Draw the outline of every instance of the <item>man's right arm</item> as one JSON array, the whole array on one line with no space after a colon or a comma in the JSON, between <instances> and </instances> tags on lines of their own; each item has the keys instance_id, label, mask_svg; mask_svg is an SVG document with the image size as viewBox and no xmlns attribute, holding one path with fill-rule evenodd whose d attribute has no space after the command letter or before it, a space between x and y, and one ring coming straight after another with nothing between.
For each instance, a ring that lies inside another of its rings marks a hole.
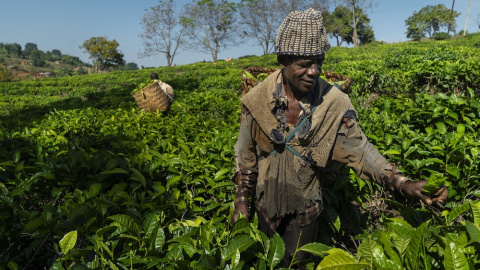
<instances>
[{"instance_id":1,"label":"man's right arm","mask_svg":"<svg viewBox=\"0 0 480 270\"><path fill-rule=\"evenodd\" d=\"M438 190L432 198L424 194L423 186L428 182L424 180L420 181L414 181L404 176L404 174L398 171L394 164L388 162L369 141L361 129L354 111L349 111L345 114L343 123L339 130L336 143L332 152L332 159L345 164L354 170L357 175L363 179L370 179L380 184L391 187L407 197L420 199L429 205L435 202L440 202L446 200L448 195L448 190L444 187Z\"/></svg>"},{"instance_id":2,"label":"man's right arm","mask_svg":"<svg viewBox=\"0 0 480 270\"><path fill-rule=\"evenodd\" d=\"M249 207L249 198L256 185L257 171L257 159L255 141L253 135L253 128L254 120L252 116L244 106L242 108L242 115L238 139L235 145L235 150L236 164L235 175L232 181L234 181L236 199L234 204L235 208L234 214L232 222L235 222L238 218L239 212L248 219Z\"/></svg>"}]
</instances>

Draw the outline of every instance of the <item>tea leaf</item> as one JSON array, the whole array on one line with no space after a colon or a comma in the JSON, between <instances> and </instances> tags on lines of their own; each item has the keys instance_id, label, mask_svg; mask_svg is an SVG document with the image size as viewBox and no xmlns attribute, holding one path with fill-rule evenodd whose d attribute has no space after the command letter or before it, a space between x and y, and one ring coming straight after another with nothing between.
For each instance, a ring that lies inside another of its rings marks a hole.
<instances>
[{"instance_id":1,"label":"tea leaf","mask_svg":"<svg viewBox=\"0 0 480 270\"><path fill-rule=\"evenodd\" d=\"M480 229L478 226L471 222L467 220L466 223L466 229L469 235L470 240L469 243L474 243L472 242L480 243Z\"/></svg>"},{"instance_id":2,"label":"tea leaf","mask_svg":"<svg viewBox=\"0 0 480 270\"><path fill-rule=\"evenodd\" d=\"M271 241L270 250L269 248L268 254L268 258L269 264L271 269L275 269L273 268L280 263L283 258L285 254L285 245L283 240L278 233L275 233Z\"/></svg>"},{"instance_id":3,"label":"tea leaf","mask_svg":"<svg viewBox=\"0 0 480 270\"><path fill-rule=\"evenodd\" d=\"M236 251L236 250L243 251L253 244L254 243L254 239L247 235L242 234L237 236L229 242L228 246L223 249L222 252L222 260L224 261L229 260L233 256Z\"/></svg>"},{"instance_id":4,"label":"tea leaf","mask_svg":"<svg viewBox=\"0 0 480 270\"><path fill-rule=\"evenodd\" d=\"M430 194L434 194L437 191L442 187L443 187L445 183L447 178L439 175L440 174L434 173L432 173L428 179L428 180L427 184L423 187L424 191Z\"/></svg>"},{"instance_id":5,"label":"tea leaf","mask_svg":"<svg viewBox=\"0 0 480 270\"><path fill-rule=\"evenodd\" d=\"M445 269L448 270L468 270L470 269L469 264L462 250L455 242L450 240L447 237L447 242L446 244L444 261Z\"/></svg>"},{"instance_id":6,"label":"tea leaf","mask_svg":"<svg viewBox=\"0 0 480 270\"><path fill-rule=\"evenodd\" d=\"M322 243L308 243L310 244L305 244L305 245L299 248L299 250L304 251L323 258L324 257L329 253L326 252L332 248Z\"/></svg>"},{"instance_id":7,"label":"tea leaf","mask_svg":"<svg viewBox=\"0 0 480 270\"><path fill-rule=\"evenodd\" d=\"M68 233L60 240L59 245L63 253L66 254L75 246L77 239L77 232L76 230Z\"/></svg>"},{"instance_id":8,"label":"tea leaf","mask_svg":"<svg viewBox=\"0 0 480 270\"><path fill-rule=\"evenodd\" d=\"M363 269L369 265L365 263L357 262L353 256L349 253L345 251L340 249L335 248L328 251L329 255L324 258L317 267L316 270L329 269L352 269L350 270Z\"/></svg>"},{"instance_id":9,"label":"tea leaf","mask_svg":"<svg viewBox=\"0 0 480 270\"><path fill-rule=\"evenodd\" d=\"M131 233L135 236L139 236L140 232L140 229L136 222L129 216L122 214L111 216L107 218L110 219L114 220L117 224L112 224L115 225L120 226L125 228Z\"/></svg>"}]
</instances>

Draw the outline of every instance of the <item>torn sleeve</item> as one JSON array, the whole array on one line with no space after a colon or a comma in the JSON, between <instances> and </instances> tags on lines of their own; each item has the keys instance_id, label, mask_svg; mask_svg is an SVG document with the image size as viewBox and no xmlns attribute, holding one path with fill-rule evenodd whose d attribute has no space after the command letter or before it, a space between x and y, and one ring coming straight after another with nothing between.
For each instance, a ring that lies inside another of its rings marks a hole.
<instances>
[{"instance_id":1,"label":"torn sleeve","mask_svg":"<svg viewBox=\"0 0 480 270\"><path fill-rule=\"evenodd\" d=\"M372 180L381 185L392 187L398 190L396 183L399 183L398 179L404 177L402 173L398 171L394 164L388 162L384 156L370 143L365 135L362 131L357 119L356 112L352 110L348 110L344 117L338 132L332 155L332 159L345 164L353 170L361 178L365 180Z\"/></svg>"},{"instance_id":2,"label":"torn sleeve","mask_svg":"<svg viewBox=\"0 0 480 270\"><path fill-rule=\"evenodd\" d=\"M242 109L241 120L239 133L237 141L235 145L235 155L236 165L235 174L232 180L235 184L236 202L247 201L249 196L253 191L256 185L258 172L257 165L257 159L256 146L254 136L254 119L245 106L243 106Z\"/></svg>"}]
</instances>

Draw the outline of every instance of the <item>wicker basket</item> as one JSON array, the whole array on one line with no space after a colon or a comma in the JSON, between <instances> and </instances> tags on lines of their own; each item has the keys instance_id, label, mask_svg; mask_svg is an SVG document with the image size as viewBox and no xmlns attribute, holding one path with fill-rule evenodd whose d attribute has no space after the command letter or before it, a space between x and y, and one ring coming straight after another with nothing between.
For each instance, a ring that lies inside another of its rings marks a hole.
<instances>
[{"instance_id":1,"label":"wicker basket","mask_svg":"<svg viewBox=\"0 0 480 270\"><path fill-rule=\"evenodd\" d=\"M170 102L167 96L163 90L160 86L158 82L154 83L143 88L143 89L136 91L133 95L137 104L139 108L143 109L149 112L156 112L156 110L164 111L168 111L170 107Z\"/></svg>"},{"instance_id":2,"label":"wicker basket","mask_svg":"<svg viewBox=\"0 0 480 270\"><path fill-rule=\"evenodd\" d=\"M341 90L345 93L349 93L350 91L350 87L352 83L352 78L343 76L344 75L337 74L326 70L322 70L328 82L338 83L340 90Z\"/></svg>"},{"instance_id":3,"label":"wicker basket","mask_svg":"<svg viewBox=\"0 0 480 270\"><path fill-rule=\"evenodd\" d=\"M242 72L242 85L243 89L242 92L242 96L244 96L251 89L259 83L261 82L254 79L249 78L246 74L246 72L250 73L253 77L257 78L259 74L265 73L269 75L279 69L275 68L267 68L255 66L254 67L250 67L246 69Z\"/></svg>"},{"instance_id":4,"label":"wicker basket","mask_svg":"<svg viewBox=\"0 0 480 270\"><path fill-rule=\"evenodd\" d=\"M246 72L250 73L253 77L257 78L259 74L265 73L268 75L278 70L278 68L268 68L260 67L254 66L256 67L250 67L246 69L242 72L242 88L243 86L242 95L243 96L255 86L262 81L260 81L250 78L246 74ZM337 84L343 92L348 93L353 79L325 70L321 70L325 76L327 81L331 83L339 83Z\"/></svg>"}]
</instances>

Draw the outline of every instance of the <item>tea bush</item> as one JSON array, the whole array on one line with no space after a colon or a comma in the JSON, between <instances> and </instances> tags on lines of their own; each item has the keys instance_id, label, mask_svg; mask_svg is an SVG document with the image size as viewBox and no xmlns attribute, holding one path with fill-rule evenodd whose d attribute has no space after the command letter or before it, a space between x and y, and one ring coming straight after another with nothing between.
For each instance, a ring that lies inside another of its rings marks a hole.
<instances>
[{"instance_id":1,"label":"tea bush","mask_svg":"<svg viewBox=\"0 0 480 270\"><path fill-rule=\"evenodd\" d=\"M229 222L233 208L231 176L234 168L234 147L240 120L241 71L248 66L278 67L274 54L224 61L160 68L0 84L0 197L0 269L275 269L286 251L279 235L269 239L258 230L255 217L252 222L242 219L233 225ZM325 209L322 216L321 242L297 248L315 255L313 260L304 262L292 261L291 268L300 263L307 265L307 269L347 268L352 269L479 269L480 244L479 139L480 111L478 62L480 35L469 35L463 40L375 45L356 48L331 48L323 68L355 79L350 95L359 115L363 131L382 153L410 177L447 184L450 198L446 204L432 207L409 201L372 183L360 179L346 169L335 184L324 189ZM155 71L161 79L175 88L175 100L169 113L147 113L138 109L130 92ZM383 192L388 210L373 218L365 219L370 205L378 201L377 192Z\"/></svg>"}]
</instances>

